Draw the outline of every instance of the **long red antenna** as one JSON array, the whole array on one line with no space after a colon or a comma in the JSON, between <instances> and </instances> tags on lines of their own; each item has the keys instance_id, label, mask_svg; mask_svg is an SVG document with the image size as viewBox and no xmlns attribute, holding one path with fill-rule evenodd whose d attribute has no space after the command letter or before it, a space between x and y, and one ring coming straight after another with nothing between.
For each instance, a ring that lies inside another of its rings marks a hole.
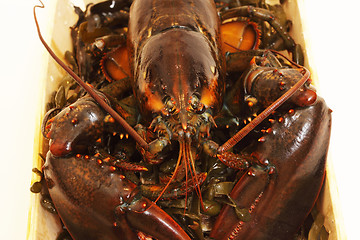
<instances>
[{"instance_id":1,"label":"long red antenna","mask_svg":"<svg viewBox=\"0 0 360 240\"><path fill-rule=\"evenodd\" d=\"M33 9L34 17L38 33L40 40L53 59L82 87L86 90L91 97L107 112L122 126L125 130L143 149L148 150L149 146L147 142L133 129L133 127L128 124L115 110L108 105L100 95L96 93L92 87L87 84L78 76L59 58L56 55L49 46L43 38L40 29L37 19L36 14L36 8L44 8L44 5L41 0L39 0L42 6L36 5Z\"/></svg>"}]
</instances>

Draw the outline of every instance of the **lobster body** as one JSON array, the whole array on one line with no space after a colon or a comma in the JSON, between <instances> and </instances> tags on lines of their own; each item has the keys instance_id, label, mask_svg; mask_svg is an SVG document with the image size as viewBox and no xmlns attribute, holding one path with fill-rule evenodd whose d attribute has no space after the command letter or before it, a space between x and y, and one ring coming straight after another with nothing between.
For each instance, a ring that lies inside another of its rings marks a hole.
<instances>
[{"instance_id":1,"label":"lobster body","mask_svg":"<svg viewBox=\"0 0 360 240\"><path fill-rule=\"evenodd\" d=\"M140 119L136 129L149 149L142 148L141 143L136 153L134 141L123 141L123 129L94 101L86 96L65 108L51 120L51 128L47 136L50 140L49 149L43 170L51 197L62 221L74 239L142 239L146 238L187 240L210 237L216 240L235 239L291 239L313 207L321 188L325 174L326 155L329 142L331 119L330 111L323 101L307 84L276 111L274 118L266 119L259 128L263 134L257 141L250 135L248 143L233 147L233 152L224 154L213 139L224 141L235 135L229 130L227 114L238 121L234 128L239 129L239 122L245 122L265 109L302 78L304 69L284 57L280 62L277 55L249 51L249 55L234 55L251 67L242 76L233 86L227 82L230 76L225 72L226 68L238 71L237 62L232 62L222 55L220 29L221 24L214 1L208 0L176 1L172 0L135 0L131 5L129 15L122 13L122 1L108 1L104 4L94 5L90 12L98 16L80 19L78 25L79 59L93 59L84 51L100 46L97 37L110 46L100 47L112 53L101 60L103 73L107 75L105 68L110 61L113 68L119 68L120 51L114 50L114 42L124 44L124 39L110 30L117 20L129 17L127 43L131 73L131 85L141 117L136 115L130 116L124 106L132 102L131 97L122 102L116 100L128 90L128 80L119 80L98 89L102 98L127 120L135 122ZM229 194L214 197L209 190L214 184L233 181L235 185ZM269 13L262 9L241 7L229 12L231 16L236 13L260 16ZM208 197L204 202L220 206L218 211L202 211L200 202L204 191ZM274 29L281 29L272 14L268 16ZM95 29L100 16L104 16L104 29ZM169 214L149 199L162 202L163 206L168 207ZM250 217L239 217L237 209L245 209ZM284 32L281 36L294 46L292 39ZM213 125L224 131L218 137ZM240 169L241 178L235 177L237 171L226 167ZM209 227L204 227L204 219L210 219ZM185 202L178 205L177 199L181 196ZM234 201L232 205L225 202L226 197ZM88 36L86 43L81 41L84 36ZM148 175L135 173L149 171ZM96 67L93 72L102 73ZM174 140L180 144L168 144ZM167 200L177 202L165 204ZM86 24L91 25L85 32ZM93 37L95 44L89 43ZM146 196L146 191L154 191ZM78 66L87 66L82 62Z\"/></svg>"},{"instance_id":2,"label":"lobster body","mask_svg":"<svg viewBox=\"0 0 360 240\"><path fill-rule=\"evenodd\" d=\"M158 114L164 106L163 100L166 96L173 99L181 114L186 114L186 109L189 105L189 99L195 93L200 94L205 105L214 109L214 113L221 109L224 92L223 64L220 45L219 29L220 25L214 2L210 0L203 1L141 0L136 0L131 7L129 24L128 45L130 49L130 63L134 80L133 84L135 96L138 100L141 112L145 119L151 119L154 113Z\"/></svg>"}]
</instances>

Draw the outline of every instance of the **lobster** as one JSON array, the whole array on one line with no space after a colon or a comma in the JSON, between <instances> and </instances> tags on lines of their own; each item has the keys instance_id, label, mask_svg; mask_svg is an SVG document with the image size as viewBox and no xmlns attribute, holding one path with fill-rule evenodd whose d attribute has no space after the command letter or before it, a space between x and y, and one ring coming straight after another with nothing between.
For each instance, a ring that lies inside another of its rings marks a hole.
<instances>
[{"instance_id":1,"label":"lobster","mask_svg":"<svg viewBox=\"0 0 360 240\"><path fill-rule=\"evenodd\" d=\"M252 6L229 6L211 1L136 0L132 3L127 1L107 1L91 6L89 15L76 8L80 19L72 30L76 58L71 69L57 57L43 39L35 17L40 39L51 55L88 93L78 91L79 99L49 111L44 118L44 136L49 139L49 150L42 170L52 200L57 212L73 239L292 239L316 202L325 176L325 165L331 125L331 111L310 85L309 71L300 65L302 58L300 46L295 43L271 11ZM258 49L259 30L256 24L241 21L255 38L249 46L231 44L224 37L222 25L239 23L240 16L267 22L276 32L283 46L292 53L293 60L274 50Z\"/></svg>"}]
</instances>

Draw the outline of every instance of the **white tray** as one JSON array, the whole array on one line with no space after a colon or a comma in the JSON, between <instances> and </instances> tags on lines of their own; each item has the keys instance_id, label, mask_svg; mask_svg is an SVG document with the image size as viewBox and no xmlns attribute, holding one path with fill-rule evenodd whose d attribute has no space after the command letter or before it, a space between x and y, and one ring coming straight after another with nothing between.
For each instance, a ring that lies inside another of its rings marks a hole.
<instances>
[{"instance_id":1,"label":"white tray","mask_svg":"<svg viewBox=\"0 0 360 240\"><path fill-rule=\"evenodd\" d=\"M84 9L85 3L80 0L63 0L61 1L45 1L45 9L38 9L38 13L40 17L40 23L43 35L54 50L58 56L62 56L66 50L71 49L71 43L69 29L75 22L78 19L73 10L73 5L79 6ZM327 175L324 190L316 206L319 211L325 216L324 225L329 234L329 239L347 239L343 227L343 221L339 207L338 192L331 159L328 159L327 170ZM56 215L46 212L40 205L40 194L32 194L29 215L27 240L40 240L55 239L60 229L60 222ZM42 102L38 110L38 114L39 118L44 115L44 109L48 96L57 86L57 82L65 72L45 53L42 67L43 74L40 86L42 97ZM304 38L303 26L304 22L301 18L301 14L303 10L303 1L287 0L286 9L289 18L293 21L292 35L297 43L301 44L305 50L308 43L306 38ZM41 162L38 155L43 144L40 132L40 127L41 121L38 122L36 130L37 134L34 147L34 167L41 168ZM306 50L306 59L305 66L309 68L312 74L312 78L316 84L318 80L317 76L310 52ZM37 175L33 174L32 182L40 180ZM273 0L268 2L278 2ZM312 233L316 233L313 228Z\"/></svg>"}]
</instances>

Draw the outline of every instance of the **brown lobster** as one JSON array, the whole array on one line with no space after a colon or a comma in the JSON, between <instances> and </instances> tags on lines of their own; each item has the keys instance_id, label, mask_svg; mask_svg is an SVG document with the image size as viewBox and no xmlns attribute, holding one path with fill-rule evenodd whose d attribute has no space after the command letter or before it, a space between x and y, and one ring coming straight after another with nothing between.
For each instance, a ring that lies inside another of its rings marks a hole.
<instances>
[{"instance_id":1,"label":"brown lobster","mask_svg":"<svg viewBox=\"0 0 360 240\"><path fill-rule=\"evenodd\" d=\"M55 55L42 38L38 27L40 38L52 56L89 93L63 109L53 118L46 117L44 122L50 130L45 135L50 139L48 152L43 170L51 198L64 225L74 239L255 239L291 239L311 210L321 189L325 174L325 164L331 124L330 110L309 84L309 71L276 51L257 49L257 26L250 24L256 40L246 51L225 41L220 33L221 22L231 23L240 16L268 21L296 62L301 62L301 51L271 12L254 6L240 6L229 8L220 3L220 19L215 3L210 0L177 1L171 0L134 0L128 13L129 1L108 1L91 6L89 15L80 11L79 21L74 28L77 62L72 69L89 82L89 71L106 81L95 81L96 89L83 81ZM125 45L128 49L130 72L119 62ZM236 52L223 54L223 45L230 45ZM129 134L134 140L122 141L124 134ZM128 32L119 32L119 26L126 28L128 20ZM134 96L127 97L130 85ZM127 107L136 103L138 109ZM119 72L130 77L125 79Z\"/></svg>"}]
</instances>

